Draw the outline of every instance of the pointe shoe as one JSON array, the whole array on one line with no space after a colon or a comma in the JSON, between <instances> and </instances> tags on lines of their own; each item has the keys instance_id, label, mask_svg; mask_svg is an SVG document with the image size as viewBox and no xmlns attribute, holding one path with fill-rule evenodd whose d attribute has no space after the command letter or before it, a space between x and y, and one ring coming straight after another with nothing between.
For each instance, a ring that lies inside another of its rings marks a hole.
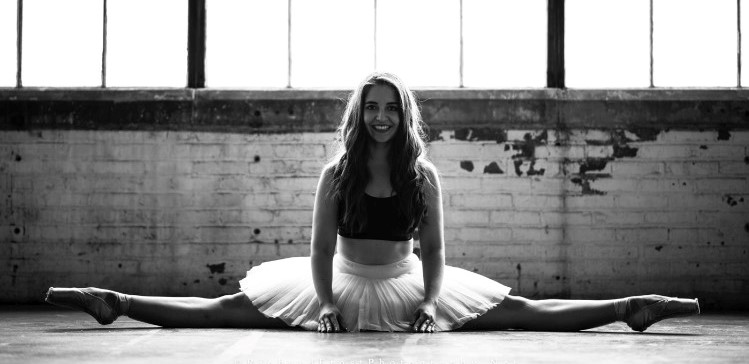
<instances>
[{"instance_id":1,"label":"pointe shoe","mask_svg":"<svg viewBox=\"0 0 749 364\"><path fill-rule=\"evenodd\" d=\"M46 296L45 301L55 305L83 311L94 317L100 324L105 325L110 324L123 314L120 310L120 298L117 292L90 287L86 288L58 288L50 287Z\"/></svg>"},{"instance_id":2,"label":"pointe shoe","mask_svg":"<svg viewBox=\"0 0 749 364\"><path fill-rule=\"evenodd\" d=\"M625 321L629 327L636 331L643 332L651 325L664 319L694 315L700 313L700 309L698 299L685 299L652 295L648 296L632 297L627 300L627 317ZM643 303L638 309L633 309L633 300L646 300L653 303Z\"/></svg>"}]
</instances>

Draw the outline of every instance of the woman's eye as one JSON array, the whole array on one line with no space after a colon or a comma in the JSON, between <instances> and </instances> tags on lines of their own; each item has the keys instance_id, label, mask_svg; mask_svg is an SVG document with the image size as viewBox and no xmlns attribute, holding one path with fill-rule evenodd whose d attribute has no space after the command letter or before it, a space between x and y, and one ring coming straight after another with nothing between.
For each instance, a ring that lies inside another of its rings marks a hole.
<instances>
[{"instance_id":1,"label":"woman's eye","mask_svg":"<svg viewBox=\"0 0 749 364\"><path fill-rule=\"evenodd\" d=\"M365 108L365 110L373 110L375 109L374 105L366 105Z\"/></svg>"},{"instance_id":2,"label":"woman's eye","mask_svg":"<svg viewBox=\"0 0 749 364\"><path fill-rule=\"evenodd\" d=\"M389 111L393 111L395 112L399 111L399 108L396 106L388 106L387 110Z\"/></svg>"}]
</instances>

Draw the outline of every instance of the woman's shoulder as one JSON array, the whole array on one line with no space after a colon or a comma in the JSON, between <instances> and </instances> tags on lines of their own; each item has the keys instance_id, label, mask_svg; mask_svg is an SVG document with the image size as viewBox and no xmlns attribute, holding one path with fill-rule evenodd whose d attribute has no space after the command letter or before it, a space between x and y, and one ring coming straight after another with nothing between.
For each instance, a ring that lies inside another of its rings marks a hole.
<instances>
[{"instance_id":1,"label":"woman's shoulder","mask_svg":"<svg viewBox=\"0 0 749 364\"><path fill-rule=\"evenodd\" d=\"M436 180L439 176L439 172L436 166L430 161L426 159L419 158L416 162L420 169L425 173L428 178L432 180Z\"/></svg>"}]
</instances>

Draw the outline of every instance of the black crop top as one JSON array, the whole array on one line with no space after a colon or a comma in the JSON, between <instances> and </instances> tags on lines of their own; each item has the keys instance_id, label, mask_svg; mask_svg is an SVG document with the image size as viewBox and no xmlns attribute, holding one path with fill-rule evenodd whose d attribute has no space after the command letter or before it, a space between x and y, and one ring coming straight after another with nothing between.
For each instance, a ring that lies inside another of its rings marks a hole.
<instances>
[{"instance_id":1,"label":"black crop top","mask_svg":"<svg viewBox=\"0 0 749 364\"><path fill-rule=\"evenodd\" d=\"M397 196L393 196L384 198L379 198L364 194L363 204L367 215L367 220L361 232L350 232L340 225L341 215L343 212L342 203L339 207L339 218L338 235L348 238L365 239L372 239L394 241L406 241L412 239L413 235L413 229L409 229L408 223L403 218L399 218L397 212Z\"/></svg>"}]
</instances>

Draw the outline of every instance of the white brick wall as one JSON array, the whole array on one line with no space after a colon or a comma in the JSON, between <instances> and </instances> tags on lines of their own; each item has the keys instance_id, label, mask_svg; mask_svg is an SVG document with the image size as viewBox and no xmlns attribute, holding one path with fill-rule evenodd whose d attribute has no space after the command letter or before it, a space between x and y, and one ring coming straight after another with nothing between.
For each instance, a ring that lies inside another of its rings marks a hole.
<instances>
[{"instance_id":1,"label":"white brick wall","mask_svg":"<svg viewBox=\"0 0 749 364\"><path fill-rule=\"evenodd\" d=\"M45 131L35 133L0 131L0 202L0 237L5 265L0 284L3 302L32 302L49 285L99 285L135 293L214 296L235 291L246 270L264 261L308 254L315 189L320 169L332 151L333 133L244 134L181 132ZM447 263L475 271L514 287L516 293L535 298L561 296L601 298L651 292L700 297L727 305L746 304L746 288L749 281L749 165L747 161L749 132L731 131L729 140L719 140L717 131L661 131L655 139L615 145L635 150L634 156L615 157L614 132L602 130L507 130L507 142L463 141L448 137L456 132L444 129L445 140L430 143L430 156L440 170L444 192ZM493 162L503 173L483 172ZM581 168L598 163L598 168L580 174ZM546 132L546 142L534 139ZM534 155L522 155L521 150L532 150Z\"/></svg>"}]
</instances>

